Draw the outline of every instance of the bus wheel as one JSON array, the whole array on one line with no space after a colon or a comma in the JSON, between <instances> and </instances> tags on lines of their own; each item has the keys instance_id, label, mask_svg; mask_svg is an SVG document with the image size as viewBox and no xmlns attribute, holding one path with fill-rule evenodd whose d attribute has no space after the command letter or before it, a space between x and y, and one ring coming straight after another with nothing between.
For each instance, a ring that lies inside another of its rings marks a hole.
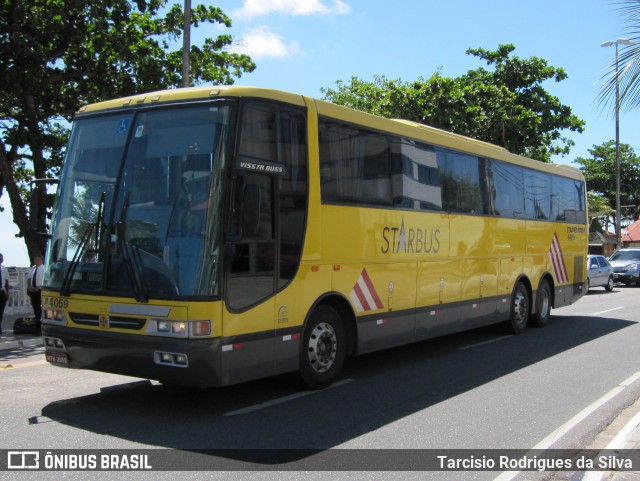
<instances>
[{"instance_id":1,"label":"bus wheel","mask_svg":"<svg viewBox=\"0 0 640 481\"><path fill-rule=\"evenodd\" d=\"M322 388L332 383L337 378L341 371L345 360L347 348L345 330L340 316L332 307L324 305L316 308L309 319L305 328L301 347L300 360L300 375L304 384L313 389Z\"/></svg>"},{"instance_id":2,"label":"bus wheel","mask_svg":"<svg viewBox=\"0 0 640 481\"><path fill-rule=\"evenodd\" d=\"M536 313L533 319L535 327L544 327L549 323L551 310L551 290L548 281L543 280L539 286L536 298Z\"/></svg>"},{"instance_id":3,"label":"bus wheel","mask_svg":"<svg viewBox=\"0 0 640 481\"><path fill-rule=\"evenodd\" d=\"M519 334L525 330L529 316L529 295L527 289L523 283L519 282L515 287L512 295L510 317L506 324L507 331L512 334Z\"/></svg>"}]
</instances>

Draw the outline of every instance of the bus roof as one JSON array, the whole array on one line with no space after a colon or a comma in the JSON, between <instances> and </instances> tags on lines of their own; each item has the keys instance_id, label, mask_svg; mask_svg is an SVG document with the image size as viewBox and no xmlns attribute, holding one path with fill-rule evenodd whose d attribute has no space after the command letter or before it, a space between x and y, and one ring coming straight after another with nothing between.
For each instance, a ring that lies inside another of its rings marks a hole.
<instances>
[{"instance_id":1,"label":"bus roof","mask_svg":"<svg viewBox=\"0 0 640 481\"><path fill-rule=\"evenodd\" d=\"M242 97L256 97L279 101L301 106L305 105L303 96L273 89L236 86L208 86L204 87L195 87L172 89L141 94L105 101L84 106L77 112L81 114L105 110L126 108L138 105L144 105L210 99L223 96Z\"/></svg>"},{"instance_id":2,"label":"bus roof","mask_svg":"<svg viewBox=\"0 0 640 481\"><path fill-rule=\"evenodd\" d=\"M83 106L78 112L79 115L107 110L115 110L147 105L213 99L219 97L243 97L260 98L282 102L303 107L311 103L315 104L318 114L357 124L377 130L404 136L408 138L481 156L505 161L527 167L573 178L584 181L582 173L574 167L558 164L549 164L514 154L503 148L493 144L432 127L412 121L401 119L387 119L324 101L274 89L240 86L201 86L196 87L173 89L140 94Z\"/></svg>"}]
</instances>

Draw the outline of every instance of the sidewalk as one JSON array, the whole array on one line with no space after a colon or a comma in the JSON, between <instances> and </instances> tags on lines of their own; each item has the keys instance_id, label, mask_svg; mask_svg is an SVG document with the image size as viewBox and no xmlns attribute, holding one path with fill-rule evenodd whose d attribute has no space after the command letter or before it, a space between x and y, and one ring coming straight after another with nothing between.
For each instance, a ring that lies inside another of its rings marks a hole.
<instances>
[{"instance_id":1,"label":"sidewalk","mask_svg":"<svg viewBox=\"0 0 640 481\"><path fill-rule=\"evenodd\" d=\"M32 313L29 307L29 312L21 313L9 313L5 312L1 323L2 331L0 338L0 370L12 368L25 365L33 361L35 355L40 355L42 362L44 362L43 337L30 334L13 335L13 325L15 320L22 317L26 314Z\"/></svg>"},{"instance_id":2,"label":"sidewalk","mask_svg":"<svg viewBox=\"0 0 640 481\"><path fill-rule=\"evenodd\" d=\"M0 350L10 349L20 347L30 347L41 346L43 345L42 336L36 336L32 334L13 334L13 324L15 320L30 314L33 316L33 312L29 306L29 312L25 311L24 313L18 312L9 313L5 310L4 316L2 318L2 336L0 336Z\"/></svg>"},{"instance_id":3,"label":"sidewalk","mask_svg":"<svg viewBox=\"0 0 640 481\"><path fill-rule=\"evenodd\" d=\"M630 461L633 471L585 471L580 478L570 478L582 481L637 481L640 477L640 399L620 414L614 422L596 437L596 443L600 445L596 450L607 456L613 455L622 463ZM605 444L601 442L606 439Z\"/></svg>"},{"instance_id":4,"label":"sidewalk","mask_svg":"<svg viewBox=\"0 0 640 481\"><path fill-rule=\"evenodd\" d=\"M594 480L599 481L630 481L640 479L640 400L638 400L620 415L630 417L622 428L618 430L616 435L611 441L606 449L615 451L632 450L628 458L632 460L634 471L617 471L601 473L601 477L595 477ZM588 479L582 478L586 481Z\"/></svg>"}]
</instances>

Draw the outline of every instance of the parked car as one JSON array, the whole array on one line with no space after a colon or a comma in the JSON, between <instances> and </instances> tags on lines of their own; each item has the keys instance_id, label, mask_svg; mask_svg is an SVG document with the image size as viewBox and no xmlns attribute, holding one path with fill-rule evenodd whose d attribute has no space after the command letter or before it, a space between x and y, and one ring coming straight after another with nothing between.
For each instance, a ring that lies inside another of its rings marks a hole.
<instances>
[{"instance_id":1,"label":"parked car","mask_svg":"<svg viewBox=\"0 0 640 481\"><path fill-rule=\"evenodd\" d=\"M607 291L612 291L614 284L614 269L607 259L601 255L589 255L587 263L588 268L587 271L587 290L592 287L604 286Z\"/></svg>"},{"instance_id":2,"label":"parked car","mask_svg":"<svg viewBox=\"0 0 640 481\"><path fill-rule=\"evenodd\" d=\"M626 285L635 284L640 286L640 248L623 248L616 251L609 259L610 264L614 267L614 278L615 282L620 282Z\"/></svg>"}]
</instances>

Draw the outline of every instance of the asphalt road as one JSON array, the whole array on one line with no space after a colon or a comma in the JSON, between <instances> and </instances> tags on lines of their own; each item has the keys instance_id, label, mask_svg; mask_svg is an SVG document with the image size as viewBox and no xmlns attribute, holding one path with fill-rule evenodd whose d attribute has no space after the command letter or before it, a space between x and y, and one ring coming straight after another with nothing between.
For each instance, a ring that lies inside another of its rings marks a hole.
<instances>
[{"instance_id":1,"label":"asphalt road","mask_svg":"<svg viewBox=\"0 0 640 481\"><path fill-rule=\"evenodd\" d=\"M553 311L550 324L544 329L530 328L520 336L506 336L497 326L349 359L341 381L323 391L302 391L288 375L225 388L204 390L174 390L149 381L99 373L53 367L43 362L41 341L31 336L1 338L0 346L0 449L165 449L166 462L173 463L176 452L210 472L180 472L180 479L300 479L303 470L305 479L496 479L582 479L580 472L508 473L497 471L437 472L398 471L399 464L416 462L428 450L468 450L473 455L487 449L601 449L623 421L632 414L640 392L640 288L616 287L611 294L597 287L575 305ZM135 473L150 479L175 479L176 472ZM125 479L127 473L91 473L91 479ZM287 449L280 463L265 459L271 449ZM60 473L36 472L28 479L59 479ZM87 473L64 473L66 478L87 480ZM29 473L9 472L9 479L26 479ZM224 451L199 455L201 449Z\"/></svg>"}]
</instances>

